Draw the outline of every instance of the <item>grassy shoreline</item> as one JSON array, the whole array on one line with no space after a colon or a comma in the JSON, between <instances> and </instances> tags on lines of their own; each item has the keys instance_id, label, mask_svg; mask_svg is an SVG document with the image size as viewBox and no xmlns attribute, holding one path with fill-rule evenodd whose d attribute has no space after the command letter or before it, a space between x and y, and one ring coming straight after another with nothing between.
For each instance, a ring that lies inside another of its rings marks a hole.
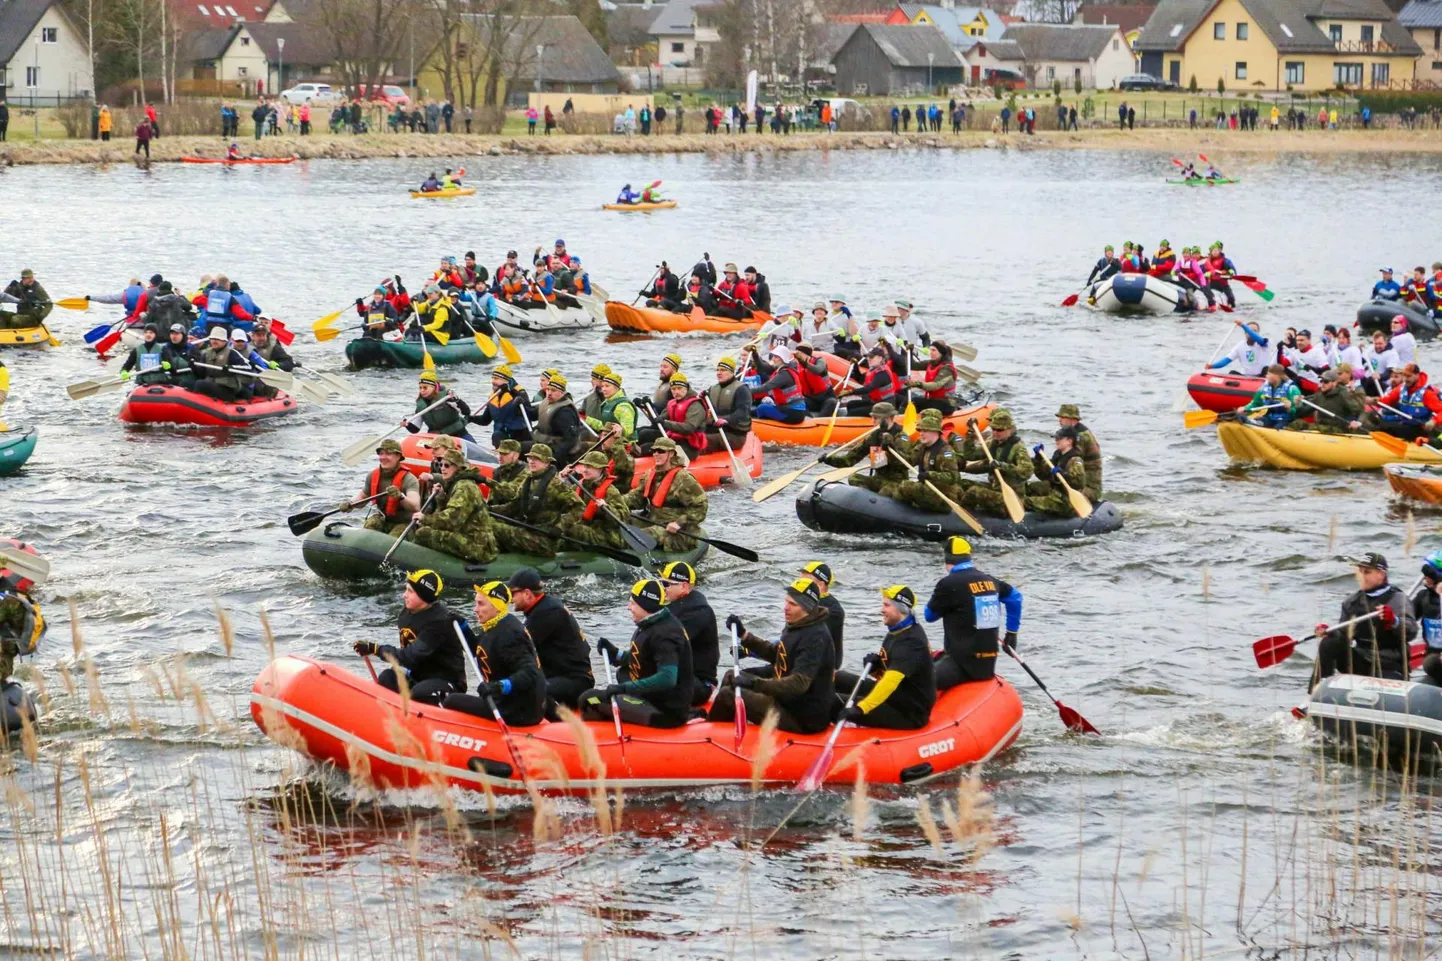
<instances>
[{"instance_id":1,"label":"grassy shoreline","mask_svg":"<svg viewBox=\"0 0 1442 961\"><path fill-rule=\"evenodd\" d=\"M1363 152L1442 153L1442 131L1393 129L1329 131L1238 132L1211 129L1147 128L1125 131L1099 127L1068 133L1041 130L1033 136L976 131L893 135L883 132L794 133L788 136L745 134L711 136L694 134L623 137L604 135L429 135L395 134L286 136L239 140L245 155L310 159L433 158L513 154L564 155L778 152L783 151L890 149L979 149L983 148L1136 150L1189 154L1201 151L1222 154L1341 153ZM134 141L47 140L0 143L0 165L134 163ZM150 145L153 163L178 162L182 156L222 157L224 140L213 136L164 137Z\"/></svg>"}]
</instances>

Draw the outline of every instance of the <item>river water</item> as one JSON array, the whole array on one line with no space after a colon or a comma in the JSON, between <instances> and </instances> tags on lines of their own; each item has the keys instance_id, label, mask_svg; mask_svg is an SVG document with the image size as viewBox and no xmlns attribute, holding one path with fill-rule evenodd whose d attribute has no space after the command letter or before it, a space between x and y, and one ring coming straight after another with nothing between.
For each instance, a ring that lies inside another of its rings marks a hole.
<instances>
[{"instance_id":1,"label":"river water","mask_svg":"<svg viewBox=\"0 0 1442 961\"><path fill-rule=\"evenodd\" d=\"M396 271L415 288L440 255L476 250L487 265L562 237L612 295L630 299L662 257L682 269L702 254L761 268L777 301L804 304L839 290L862 308L905 295L941 335L977 345L986 385L1017 414L1030 444L1050 436L1059 403L1078 402L1105 449L1107 490L1126 512L1123 532L1087 542L977 543L979 565L1025 592L1023 651L1053 691L1105 733L1079 740L1014 663L1000 666L1027 701L1026 733L980 777L994 813L984 851L943 836L938 852L917 822L918 805L975 800L952 784L903 793L876 790L864 812L839 791L815 799L760 853L740 843L767 835L792 805L786 792L627 795L621 832L603 837L587 804L559 803L560 840L537 839L530 804L462 799L458 825L429 797L369 797L261 738L248 717L247 692L267 657L258 614L267 610L278 648L353 664L351 641L391 637L395 593L322 583L304 567L284 516L349 496L363 475L340 464L338 450L410 409L414 372L354 374L358 395L245 435L121 428L116 395L71 403L62 387L98 371L79 334L110 315L55 313L63 350L7 358L14 381L7 419L42 426L42 445L24 474L4 481L8 534L36 542L57 569L44 597L54 622L36 663L52 700L35 763L19 759L9 784L0 944L81 956L582 957L1013 958L1375 955L1436 949L1438 857L1427 841L1434 782L1405 783L1332 754L1287 714L1305 689L1305 657L1263 677L1251 662L1250 641L1329 619L1353 582L1341 554L1382 549L1405 584L1437 539L1437 516L1409 521L1379 476L1231 470L1211 431L1181 429L1182 381L1218 346L1232 319L1120 319L1057 307L1107 242L1225 243L1233 259L1279 292L1270 306L1239 288L1241 312L1273 330L1348 322L1384 264L1404 270L1442 250L1442 228L1408 201L1434 195L1442 160L1420 155L1255 156L1225 166L1244 183L1216 191L1165 186L1169 158L1145 153L989 151L758 156L466 158L478 196L460 202L414 203L402 192L430 170L410 161L312 162L279 169L22 167L0 171L0 222L6 278L31 265L55 297L120 290L129 276L160 271L188 286L222 270L298 331ZM762 630L779 625L781 588L806 559L828 559L850 612L848 661L880 635L876 589L900 579L925 594L942 571L934 546L815 534L801 528L786 494L757 507L735 491L713 496L710 530L762 552L756 567L714 554L703 567L704 588L719 612L746 611ZM611 342L600 329L561 339L519 339L525 381L552 363L578 383L602 359L648 390L659 355L675 348L702 380L729 345L713 338ZM584 579L561 591L591 633L627 634L618 584ZM660 179L681 208L658 216L599 211L621 183ZM303 334L293 350L311 367L340 371L344 338L320 346ZM462 395L484 397L483 368L454 371ZM766 477L804 462L805 451L767 453ZM90 683L65 634L75 625L93 665ZM230 656L215 620L218 603L235 624Z\"/></svg>"}]
</instances>

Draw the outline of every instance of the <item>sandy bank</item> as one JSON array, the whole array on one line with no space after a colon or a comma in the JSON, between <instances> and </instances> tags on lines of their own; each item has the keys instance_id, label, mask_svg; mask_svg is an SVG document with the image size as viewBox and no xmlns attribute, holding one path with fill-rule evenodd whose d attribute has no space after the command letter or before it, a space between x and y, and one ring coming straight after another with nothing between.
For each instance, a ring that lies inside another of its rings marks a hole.
<instances>
[{"instance_id":1,"label":"sandy bank","mask_svg":"<svg viewBox=\"0 0 1442 961\"><path fill-rule=\"evenodd\" d=\"M722 154L755 151L894 149L1081 149L1158 151L1175 155L1202 153L1342 153L1371 151L1442 154L1442 131L1393 129L1368 131L1236 132L1209 129L1151 128L1123 131L1110 128L1096 128L1070 133L1042 131L1033 136L999 135L987 131L899 136L879 132L797 133L789 136L692 134L633 137L582 135L525 136L501 135L390 135L283 137L239 141L246 155L311 159L434 158L516 154L558 155L684 153ZM134 163L133 141L43 140L0 144L0 165ZM152 142L152 162L176 162L183 156L222 157L222 140L214 137L176 137Z\"/></svg>"}]
</instances>

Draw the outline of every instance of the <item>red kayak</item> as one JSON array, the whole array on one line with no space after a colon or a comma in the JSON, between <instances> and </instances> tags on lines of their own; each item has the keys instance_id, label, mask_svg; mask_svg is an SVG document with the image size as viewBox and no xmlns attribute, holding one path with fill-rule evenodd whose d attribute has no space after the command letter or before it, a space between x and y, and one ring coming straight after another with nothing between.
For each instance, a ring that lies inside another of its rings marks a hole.
<instances>
[{"instance_id":1,"label":"red kayak","mask_svg":"<svg viewBox=\"0 0 1442 961\"><path fill-rule=\"evenodd\" d=\"M297 408L291 397L280 391L274 399L235 403L224 402L177 386L141 386L133 390L127 397L118 415L122 422L136 424L170 424L212 427L245 427L293 413Z\"/></svg>"},{"instance_id":2,"label":"red kayak","mask_svg":"<svg viewBox=\"0 0 1442 961\"><path fill-rule=\"evenodd\" d=\"M1219 412L1227 412L1244 406L1265 383L1264 378L1221 373L1201 372L1192 375L1187 382L1187 389L1192 398L1202 409Z\"/></svg>"},{"instance_id":3,"label":"red kayak","mask_svg":"<svg viewBox=\"0 0 1442 961\"><path fill-rule=\"evenodd\" d=\"M184 163L203 164L248 165L264 165L291 164L300 158L292 156L288 158L246 158L236 159L218 158L184 157L180 158Z\"/></svg>"}]
</instances>

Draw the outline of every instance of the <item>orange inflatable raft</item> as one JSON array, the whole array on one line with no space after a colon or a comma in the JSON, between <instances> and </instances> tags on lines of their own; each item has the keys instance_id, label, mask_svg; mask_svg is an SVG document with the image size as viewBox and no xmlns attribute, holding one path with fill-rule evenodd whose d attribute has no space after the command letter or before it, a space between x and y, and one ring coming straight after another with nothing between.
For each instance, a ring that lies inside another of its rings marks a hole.
<instances>
[{"instance_id":1,"label":"orange inflatable raft","mask_svg":"<svg viewBox=\"0 0 1442 961\"><path fill-rule=\"evenodd\" d=\"M399 695L343 668L291 654L278 658L263 670L252 687L251 715L261 730L278 743L347 771L364 757L370 780L384 788L414 788L439 780L456 787L514 793L526 788L495 722L415 702L403 707ZM1022 731L1023 708L1015 689L997 678L956 687L940 695L927 728L903 731L847 727L840 735L827 783L844 784L855 780L854 766L839 764L859 745L869 782L896 785L918 783L991 758L1012 744ZM759 727L752 723L738 748L732 722L694 722L682 728L660 729L626 725L619 741L612 721L584 723L595 741L607 784L628 788L687 788L750 783L752 758L759 743ZM549 794L585 794L597 784L602 772L586 768L573 728L563 723L543 723L533 727L511 728L528 775L539 791ZM812 735L777 734L777 751L761 777L768 787L794 786L821 751L830 731Z\"/></svg>"},{"instance_id":2,"label":"orange inflatable raft","mask_svg":"<svg viewBox=\"0 0 1442 961\"><path fill-rule=\"evenodd\" d=\"M763 312L754 312L751 317L739 320L725 317L707 315L697 320L692 319L691 315L674 313L666 310L633 306L616 301L606 301L605 310L608 325L614 330L633 333L687 333L691 332L734 333L749 332L760 327L771 319L771 315Z\"/></svg>"},{"instance_id":3,"label":"orange inflatable raft","mask_svg":"<svg viewBox=\"0 0 1442 961\"><path fill-rule=\"evenodd\" d=\"M1384 466L1384 472L1393 490L1408 498L1426 503L1442 505L1442 466L1404 463L1392 463Z\"/></svg>"},{"instance_id":4,"label":"orange inflatable raft","mask_svg":"<svg viewBox=\"0 0 1442 961\"><path fill-rule=\"evenodd\" d=\"M711 452L691 457L687 469L698 481L703 488L712 488L731 483L733 469L730 458L724 449L717 452ZM752 478L761 476L763 456L761 440L752 432L739 449L733 449L738 461ZM638 483L644 473L654 467L654 457L635 457L634 479Z\"/></svg>"},{"instance_id":5,"label":"orange inflatable raft","mask_svg":"<svg viewBox=\"0 0 1442 961\"><path fill-rule=\"evenodd\" d=\"M825 437L829 418L811 417L795 425L753 418L752 427L755 436L765 443L804 446L821 446ZM963 408L944 418L943 423L947 434L968 434L970 422L974 420L983 431L988 427L990 414L996 405L989 403L982 403L971 407ZM837 418L827 446L835 446L855 439L871 429L873 424L869 417L841 417Z\"/></svg>"}]
</instances>

